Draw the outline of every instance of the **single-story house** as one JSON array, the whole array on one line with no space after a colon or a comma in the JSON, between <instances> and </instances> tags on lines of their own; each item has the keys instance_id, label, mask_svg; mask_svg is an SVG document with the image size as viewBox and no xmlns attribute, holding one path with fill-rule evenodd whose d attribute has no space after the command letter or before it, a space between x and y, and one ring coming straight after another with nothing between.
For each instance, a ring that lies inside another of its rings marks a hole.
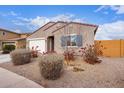
<instances>
[{"instance_id":1,"label":"single-story house","mask_svg":"<svg viewBox=\"0 0 124 93\"><path fill-rule=\"evenodd\" d=\"M94 42L94 36L98 28L98 26L97 25L89 24L74 22L65 22L59 21L57 22L49 22L34 32L28 37L27 38L27 48L32 49L32 47L39 47L37 48L41 53L49 51L56 51L58 53L63 53L67 47L69 47L77 50L78 49L85 46L87 44L93 44Z\"/></svg>"},{"instance_id":2,"label":"single-story house","mask_svg":"<svg viewBox=\"0 0 124 93\"><path fill-rule=\"evenodd\" d=\"M25 48L26 46L26 37L30 35L30 33L18 33L4 29L0 28L0 50L2 50L3 46L6 45L15 45L17 49L18 48Z\"/></svg>"}]
</instances>

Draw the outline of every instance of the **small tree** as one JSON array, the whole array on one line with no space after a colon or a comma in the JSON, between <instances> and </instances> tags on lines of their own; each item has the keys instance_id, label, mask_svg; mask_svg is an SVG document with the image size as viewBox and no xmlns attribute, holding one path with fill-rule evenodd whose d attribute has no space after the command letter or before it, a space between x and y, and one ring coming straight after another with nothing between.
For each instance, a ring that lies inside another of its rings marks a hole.
<instances>
[{"instance_id":1,"label":"small tree","mask_svg":"<svg viewBox=\"0 0 124 93\"><path fill-rule=\"evenodd\" d=\"M38 57L38 49L37 51L38 46L34 47L36 48L32 47L31 54L31 55L33 58Z\"/></svg>"},{"instance_id":2,"label":"small tree","mask_svg":"<svg viewBox=\"0 0 124 93\"><path fill-rule=\"evenodd\" d=\"M102 44L101 46L101 42L99 42L92 45L88 45L87 43L86 47L80 49L79 51L81 54L81 55L86 62L90 64L94 64L99 63L102 61L97 57L103 55L103 49L107 49L105 47L104 48Z\"/></svg>"},{"instance_id":3,"label":"small tree","mask_svg":"<svg viewBox=\"0 0 124 93\"><path fill-rule=\"evenodd\" d=\"M74 61L75 59L75 51L73 49L71 50L64 51L64 57L67 62L67 65L70 61Z\"/></svg>"}]
</instances>

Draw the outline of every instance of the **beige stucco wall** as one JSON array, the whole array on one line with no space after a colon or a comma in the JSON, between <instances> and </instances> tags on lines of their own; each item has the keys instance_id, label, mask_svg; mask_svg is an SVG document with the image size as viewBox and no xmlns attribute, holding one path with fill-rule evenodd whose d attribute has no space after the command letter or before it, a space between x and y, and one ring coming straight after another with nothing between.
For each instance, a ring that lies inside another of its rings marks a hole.
<instances>
[{"instance_id":1,"label":"beige stucco wall","mask_svg":"<svg viewBox=\"0 0 124 93\"><path fill-rule=\"evenodd\" d=\"M0 51L2 48L2 42L15 42L16 48L25 48L26 46L26 39L19 40L9 41L11 40L8 41L7 39L22 38L26 38L29 34L20 34L12 32L6 31L7 30L3 31L5 30L0 30ZM5 32L5 35L3 35L3 32Z\"/></svg>"},{"instance_id":2,"label":"beige stucco wall","mask_svg":"<svg viewBox=\"0 0 124 93\"><path fill-rule=\"evenodd\" d=\"M48 24L43 27L42 27L37 31L36 31L33 33L28 37L26 38L28 39L37 38L41 38L45 36L45 32L44 34L45 31L44 30L50 26L54 24L55 23L48 23Z\"/></svg>"},{"instance_id":3,"label":"beige stucco wall","mask_svg":"<svg viewBox=\"0 0 124 93\"><path fill-rule=\"evenodd\" d=\"M6 31L1 31L0 29L0 40L4 40L14 38L19 38L20 36L20 35L15 33ZM5 32L5 35L3 35L3 32Z\"/></svg>"},{"instance_id":4,"label":"beige stucco wall","mask_svg":"<svg viewBox=\"0 0 124 93\"><path fill-rule=\"evenodd\" d=\"M64 27L64 28L61 29L53 33L52 32L57 29L57 27L61 26L59 27L61 27L65 25L66 24L61 23L57 23L59 24L53 26L47 30L45 31L44 32L44 37L47 39L48 36L54 36L54 50L59 53L63 53L64 50L65 52L65 48L61 46L61 37L64 35L73 34L82 35L83 41L82 39L82 44L83 46L81 47L85 47L87 43L88 44L93 44L94 42L94 32L96 29L96 27L83 25L78 24L74 24L74 23ZM69 47L75 49L75 51L78 51L78 49L82 48L80 47ZM46 45L47 47L47 42Z\"/></svg>"},{"instance_id":5,"label":"beige stucco wall","mask_svg":"<svg viewBox=\"0 0 124 93\"><path fill-rule=\"evenodd\" d=\"M54 34L52 32L65 25L65 23L60 23L62 22L58 23L55 25L44 31L44 35L46 39L48 36L53 36Z\"/></svg>"},{"instance_id":6,"label":"beige stucco wall","mask_svg":"<svg viewBox=\"0 0 124 93\"><path fill-rule=\"evenodd\" d=\"M87 43L88 44L93 44L94 42L94 29L95 31L96 27L87 26L76 24L73 24L66 26L66 28L61 29L58 31L54 33L54 37L55 43L54 42L55 46L54 47L55 51L60 52L58 53L63 53L64 50L68 48L62 47L61 46L61 37L64 35L73 34L82 35L83 41L82 39L82 44L83 46L82 47L85 47ZM69 48L76 50L74 51L78 51L81 47L71 47ZM71 30L70 31L68 30L70 27Z\"/></svg>"},{"instance_id":7,"label":"beige stucco wall","mask_svg":"<svg viewBox=\"0 0 124 93\"><path fill-rule=\"evenodd\" d=\"M73 34L82 35L83 40L82 41L83 46L82 47L86 46L86 44L93 44L94 42L94 32L96 29L96 27L92 26L83 25L74 23L72 23L68 25L61 29L60 29L57 31L53 33L52 32L59 28L64 26L66 24L64 23L59 22L59 23L56 24L56 25L50 24L46 25L47 27L44 27L40 29L36 32L35 32L26 39L29 40L27 39L40 38L45 38L46 42L46 50L47 48L47 40L48 36L54 36L54 50L59 53L64 53L62 52L66 49L62 47L61 44L61 36L69 34ZM81 47L73 47L73 50L74 48L77 52L78 50L78 49ZM48 27L51 26L50 28L46 29L48 30L43 31L43 30ZM27 43L27 48L28 46L28 41ZM54 25L52 26L50 25Z\"/></svg>"},{"instance_id":8,"label":"beige stucco wall","mask_svg":"<svg viewBox=\"0 0 124 93\"><path fill-rule=\"evenodd\" d=\"M26 48L26 40L24 39L22 40L20 40L16 41L16 48Z\"/></svg>"},{"instance_id":9,"label":"beige stucco wall","mask_svg":"<svg viewBox=\"0 0 124 93\"><path fill-rule=\"evenodd\" d=\"M31 35L29 34L20 34L20 38L26 38Z\"/></svg>"},{"instance_id":10,"label":"beige stucco wall","mask_svg":"<svg viewBox=\"0 0 124 93\"><path fill-rule=\"evenodd\" d=\"M44 38L44 37L47 38L48 36L54 35L52 34L53 31L59 28L59 27L61 27L66 24L64 22L58 22L56 25L55 23L51 23L51 22L45 25L44 27L42 27L39 30L33 33L29 37L27 37L27 41L28 39L32 39L32 38ZM55 25L54 24L55 24ZM49 27L49 28L48 27ZM48 29L47 28L48 28Z\"/></svg>"},{"instance_id":11,"label":"beige stucco wall","mask_svg":"<svg viewBox=\"0 0 124 93\"><path fill-rule=\"evenodd\" d=\"M5 40L15 38L19 38L21 36L19 34L15 33L2 30L0 30L0 50L2 50L2 42ZM3 31L5 34L6 35L3 35Z\"/></svg>"},{"instance_id":12,"label":"beige stucco wall","mask_svg":"<svg viewBox=\"0 0 124 93\"><path fill-rule=\"evenodd\" d=\"M28 38L27 36L26 46L28 49L29 45L29 41L27 40L38 38L45 38L46 42L45 40L46 43L45 44L47 50L47 38L48 36L52 36L54 34L52 32L60 27L64 25L64 23L62 22L58 22L57 24L53 23L49 23L37 31L33 33L32 32L32 36L31 34ZM49 27L49 28L48 29L48 27Z\"/></svg>"}]
</instances>

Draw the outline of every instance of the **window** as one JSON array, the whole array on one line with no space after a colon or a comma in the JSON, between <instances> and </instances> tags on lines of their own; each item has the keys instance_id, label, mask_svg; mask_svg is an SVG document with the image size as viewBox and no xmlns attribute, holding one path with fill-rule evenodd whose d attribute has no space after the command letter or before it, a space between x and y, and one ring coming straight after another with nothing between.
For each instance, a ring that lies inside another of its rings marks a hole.
<instances>
[{"instance_id":1,"label":"window","mask_svg":"<svg viewBox=\"0 0 124 93\"><path fill-rule=\"evenodd\" d=\"M62 36L61 39L61 45L62 47L67 46L82 46L82 35L71 35L67 36Z\"/></svg>"}]
</instances>

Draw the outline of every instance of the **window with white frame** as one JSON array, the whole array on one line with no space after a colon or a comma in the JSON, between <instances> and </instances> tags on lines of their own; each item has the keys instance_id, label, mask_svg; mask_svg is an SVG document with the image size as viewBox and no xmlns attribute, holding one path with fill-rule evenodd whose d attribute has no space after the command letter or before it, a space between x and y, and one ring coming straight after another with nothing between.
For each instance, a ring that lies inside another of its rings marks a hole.
<instances>
[{"instance_id":1,"label":"window with white frame","mask_svg":"<svg viewBox=\"0 0 124 93\"><path fill-rule=\"evenodd\" d=\"M62 36L61 39L61 45L62 47L67 46L82 46L82 35L69 35L65 36Z\"/></svg>"}]
</instances>

